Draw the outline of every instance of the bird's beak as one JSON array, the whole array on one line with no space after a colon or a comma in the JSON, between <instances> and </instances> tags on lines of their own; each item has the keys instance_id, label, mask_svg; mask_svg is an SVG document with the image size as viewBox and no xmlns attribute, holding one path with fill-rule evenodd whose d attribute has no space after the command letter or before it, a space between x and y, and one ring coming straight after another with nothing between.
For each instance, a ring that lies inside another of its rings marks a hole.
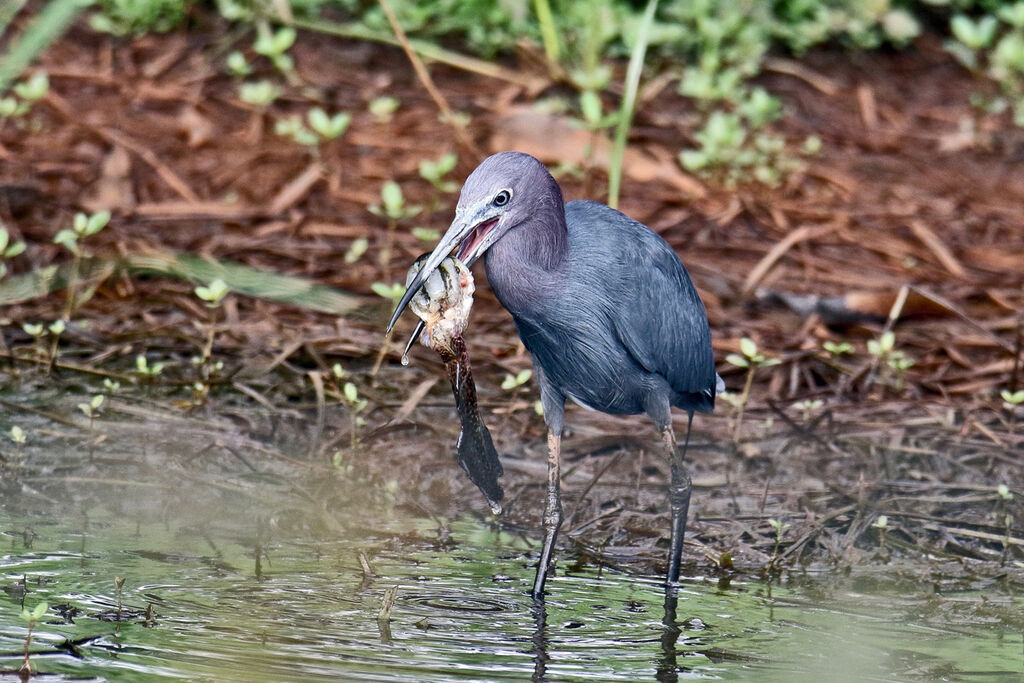
<instances>
[{"instance_id":1,"label":"bird's beak","mask_svg":"<svg viewBox=\"0 0 1024 683\"><path fill-rule=\"evenodd\" d=\"M488 203L482 203L457 215L449 228L427 259L424 265L408 285L394 312L386 330L388 335L409 302L446 257L458 247L457 258L470 267L493 242L492 236L501 221L501 213L497 211Z\"/></svg>"}]
</instances>

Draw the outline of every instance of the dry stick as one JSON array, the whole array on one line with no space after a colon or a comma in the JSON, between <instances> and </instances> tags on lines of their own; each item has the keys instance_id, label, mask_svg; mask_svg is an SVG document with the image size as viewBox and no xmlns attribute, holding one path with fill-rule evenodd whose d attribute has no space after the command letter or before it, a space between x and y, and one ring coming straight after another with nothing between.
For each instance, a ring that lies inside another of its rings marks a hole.
<instances>
[{"instance_id":1,"label":"dry stick","mask_svg":"<svg viewBox=\"0 0 1024 683\"><path fill-rule=\"evenodd\" d=\"M482 155L472 140L458 123L451 108L444 97L436 87L422 62L410 43L408 38L398 21L388 0L378 0L395 34L424 87L441 111L447 123L451 125L461 144L474 156L476 161L482 160Z\"/></svg>"},{"instance_id":2,"label":"dry stick","mask_svg":"<svg viewBox=\"0 0 1024 683\"><path fill-rule=\"evenodd\" d=\"M900 315L909 293L910 287L904 284L900 289L891 309L888 317L879 338L883 337L887 333L891 331ZM877 355L872 358L864 385L864 391L866 392L872 384L877 370L878 365L881 360L881 355Z\"/></svg>"}]
</instances>

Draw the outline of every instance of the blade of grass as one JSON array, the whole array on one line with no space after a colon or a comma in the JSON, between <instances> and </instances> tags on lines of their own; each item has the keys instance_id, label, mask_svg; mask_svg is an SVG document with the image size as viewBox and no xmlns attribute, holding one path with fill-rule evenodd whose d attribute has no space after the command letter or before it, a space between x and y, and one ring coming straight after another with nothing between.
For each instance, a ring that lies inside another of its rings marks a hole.
<instances>
[{"instance_id":1,"label":"blade of grass","mask_svg":"<svg viewBox=\"0 0 1024 683\"><path fill-rule=\"evenodd\" d=\"M99 281L119 271L135 274L153 274L179 278L198 284L205 284L221 278L234 292L336 315L346 315L366 304L370 299L297 277L263 271L241 264L172 252L159 251L129 255L113 260L97 258L82 260L80 278L82 282ZM71 264L61 264L46 267L21 275L8 277L0 282L0 306L11 305L43 296L66 287Z\"/></svg>"},{"instance_id":2,"label":"blade of grass","mask_svg":"<svg viewBox=\"0 0 1024 683\"><path fill-rule=\"evenodd\" d=\"M616 130L612 154L609 164L609 176L608 205L617 209L621 185L622 167L626 143L634 112L641 74L650 37L650 32L659 0L649 0L637 30L636 41L633 48L627 70L624 93L620 107L620 115Z\"/></svg>"},{"instance_id":3,"label":"blade of grass","mask_svg":"<svg viewBox=\"0 0 1024 683\"><path fill-rule=\"evenodd\" d=\"M20 76L33 60L51 43L66 31L83 7L79 0L50 0L18 39L14 41L7 52L0 60L0 96L4 93L11 82Z\"/></svg>"},{"instance_id":4,"label":"blade of grass","mask_svg":"<svg viewBox=\"0 0 1024 683\"><path fill-rule=\"evenodd\" d=\"M13 18L20 12L27 0L9 0L0 5L0 39L5 32L7 27Z\"/></svg>"},{"instance_id":5,"label":"blade of grass","mask_svg":"<svg viewBox=\"0 0 1024 683\"><path fill-rule=\"evenodd\" d=\"M560 56L560 49L558 37L550 5L548 0L534 0L534 5L541 31L542 40L547 58L552 65L558 65Z\"/></svg>"}]
</instances>

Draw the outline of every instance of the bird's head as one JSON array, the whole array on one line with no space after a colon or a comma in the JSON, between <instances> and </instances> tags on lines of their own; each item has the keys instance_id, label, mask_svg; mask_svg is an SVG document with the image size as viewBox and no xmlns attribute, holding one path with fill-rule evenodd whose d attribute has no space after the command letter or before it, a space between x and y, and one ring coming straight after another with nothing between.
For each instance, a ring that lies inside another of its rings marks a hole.
<instances>
[{"instance_id":1,"label":"bird's head","mask_svg":"<svg viewBox=\"0 0 1024 683\"><path fill-rule=\"evenodd\" d=\"M389 333L402 312L426 280L452 251L457 249L456 257L469 267L510 230L524 222L546 203L551 203L555 195L560 205L562 199L560 190L542 163L532 156L516 152L502 152L486 158L468 177L462 189L454 220L418 273L408 283L405 294L397 305L387 329Z\"/></svg>"}]
</instances>

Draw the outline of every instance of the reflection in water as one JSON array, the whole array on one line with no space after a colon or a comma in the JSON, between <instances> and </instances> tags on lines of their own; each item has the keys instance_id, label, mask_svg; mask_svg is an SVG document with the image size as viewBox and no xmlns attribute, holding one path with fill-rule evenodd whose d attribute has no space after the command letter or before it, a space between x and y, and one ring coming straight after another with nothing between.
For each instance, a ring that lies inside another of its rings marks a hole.
<instances>
[{"instance_id":1,"label":"reflection in water","mask_svg":"<svg viewBox=\"0 0 1024 683\"><path fill-rule=\"evenodd\" d=\"M681 632L677 619L677 612L678 594L677 589L668 586L665 591L664 614L662 621L661 650L660 656L657 661L656 680L660 683L673 683L678 681L678 671L676 653L676 645Z\"/></svg>"},{"instance_id":2,"label":"reflection in water","mask_svg":"<svg viewBox=\"0 0 1024 683\"><path fill-rule=\"evenodd\" d=\"M531 607L531 613L534 623L534 629L532 637L533 647L531 653L533 657L534 667L532 677L533 683L541 683L546 680L547 666L549 659L547 625L547 614L544 599L533 600Z\"/></svg>"}]
</instances>

